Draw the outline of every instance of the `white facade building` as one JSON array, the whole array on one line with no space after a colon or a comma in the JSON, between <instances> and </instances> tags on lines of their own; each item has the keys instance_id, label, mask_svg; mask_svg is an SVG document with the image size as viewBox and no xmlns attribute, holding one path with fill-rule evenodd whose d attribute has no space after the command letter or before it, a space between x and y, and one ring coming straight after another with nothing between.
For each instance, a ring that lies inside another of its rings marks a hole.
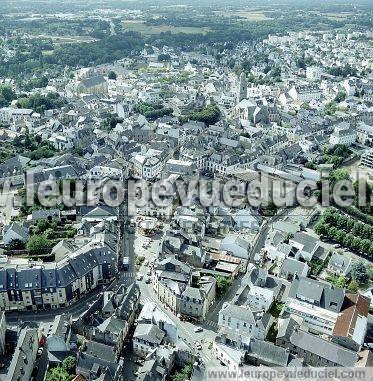
<instances>
[{"instance_id":1,"label":"white facade building","mask_svg":"<svg viewBox=\"0 0 373 381\"><path fill-rule=\"evenodd\" d=\"M311 66L306 68L306 78L312 81L317 81L321 79L322 70L321 67L317 66Z\"/></svg>"}]
</instances>

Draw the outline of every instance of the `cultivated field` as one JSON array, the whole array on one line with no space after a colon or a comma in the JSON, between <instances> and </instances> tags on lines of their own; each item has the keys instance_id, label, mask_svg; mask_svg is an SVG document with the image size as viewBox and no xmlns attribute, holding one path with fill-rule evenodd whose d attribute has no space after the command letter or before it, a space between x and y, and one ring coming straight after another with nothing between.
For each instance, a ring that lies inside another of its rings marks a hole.
<instances>
[{"instance_id":1,"label":"cultivated field","mask_svg":"<svg viewBox=\"0 0 373 381\"><path fill-rule=\"evenodd\" d=\"M142 34L147 35L158 34L163 32L180 33L194 34L198 34L202 33L203 34L207 33L211 29L207 28L191 27L177 27L169 25L146 25L144 22L136 20L129 20L124 22L124 26L126 30L138 32Z\"/></svg>"}]
</instances>

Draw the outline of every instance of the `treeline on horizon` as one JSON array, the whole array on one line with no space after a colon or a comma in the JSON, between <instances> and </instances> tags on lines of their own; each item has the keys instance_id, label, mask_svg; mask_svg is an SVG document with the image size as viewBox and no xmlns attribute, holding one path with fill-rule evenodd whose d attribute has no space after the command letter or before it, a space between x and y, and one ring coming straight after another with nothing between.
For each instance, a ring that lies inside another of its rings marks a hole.
<instances>
[{"instance_id":1,"label":"treeline on horizon","mask_svg":"<svg viewBox=\"0 0 373 381\"><path fill-rule=\"evenodd\" d=\"M278 9L270 14L271 19L255 22L251 22L235 16L220 17L213 15L187 17L186 12L179 12L173 16L168 13L159 18L149 17L146 22L147 25L190 26L208 28L208 32L202 33L180 33L162 32L157 34L145 35L132 31L125 30L123 26L116 25L118 34L113 36L103 33L98 41L90 42L78 42L71 44L54 45L50 39L30 39L25 41L18 39L20 45L24 49L18 49L15 56L0 60L0 77L23 77L50 69L73 68L108 63L137 54L146 44L160 47L169 46L179 50L195 50L204 46L215 47L218 51L233 48L239 43L245 41L252 41L264 38L270 34L281 34L285 31L295 31L307 29L314 30L318 28L341 28L353 22L363 28L373 27L372 20L369 15L356 15L353 19L331 20L324 16L312 13L306 18L296 10L285 13ZM0 24L0 34L4 34L15 21L6 21ZM94 28L94 36L98 38L98 29ZM37 25L46 25L37 21ZM59 34L57 29L55 34ZM43 53L48 51L48 55ZM74 26L78 27L75 22Z\"/></svg>"},{"instance_id":2,"label":"treeline on horizon","mask_svg":"<svg viewBox=\"0 0 373 381\"><path fill-rule=\"evenodd\" d=\"M62 12L73 11L77 9L82 10L89 10L98 7L102 7L114 9L146 9L150 7L169 7L176 4L174 0L138 0L134 1L112 0L64 0L63 2L56 0L2 0L2 9L3 13L18 12L34 12L34 13L59 11ZM305 9L321 9L327 11L354 11L356 6L373 8L371 0L356 0L353 2L346 0L344 2L338 1L312 0L314 1L304 0L281 0L276 3L276 7L292 7L296 6ZM179 5L198 7L248 7L248 0L231 0L228 5L226 0L183 0ZM273 0L252 0L249 5L252 7L267 7L273 5Z\"/></svg>"}]
</instances>

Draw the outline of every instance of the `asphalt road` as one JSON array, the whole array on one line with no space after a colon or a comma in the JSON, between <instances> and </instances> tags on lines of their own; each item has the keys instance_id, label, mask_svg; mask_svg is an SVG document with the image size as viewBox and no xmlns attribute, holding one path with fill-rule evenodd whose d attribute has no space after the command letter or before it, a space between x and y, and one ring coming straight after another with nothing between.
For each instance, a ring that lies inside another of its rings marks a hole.
<instances>
[{"instance_id":1,"label":"asphalt road","mask_svg":"<svg viewBox=\"0 0 373 381\"><path fill-rule=\"evenodd\" d=\"M16 190L11 190L7 193L3 192L3 189L1 189L0 202L0 223L1 221L5 225L10 223L13 211L14 199L14 195L16 192Z\"/></svg>"}]
</instances>

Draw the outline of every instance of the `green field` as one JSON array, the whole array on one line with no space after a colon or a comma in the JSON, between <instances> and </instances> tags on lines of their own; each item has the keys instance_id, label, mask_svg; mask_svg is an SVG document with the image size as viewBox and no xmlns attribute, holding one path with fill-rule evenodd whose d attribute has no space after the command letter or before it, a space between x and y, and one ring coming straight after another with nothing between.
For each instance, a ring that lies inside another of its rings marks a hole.
<instances>
[{"instance_id":1,"label":"green field","mask_svg":"<svg viewBox=\"0 0 373 381\"><path fill-rule=\"evenodd\" d=\"M271 18L267 17L264 12L259 12L243 11L240 11L232 13L233 16L236 16L247 19L249 21L258 21L271 20Z\"/></svg>"},{"instance_id":2,"label":"green field","mask_svg":"<svg viewBox=\"0 0 373 381\"><path fill-rule=\"evenodd\" d=\"M326 13L322 14L324 15L328 18L332 20L344 20L353 15L350 13L344 12L346 13Z\"/></svg>"},{"instance_id":3,"label":"green field","mask_svg":"<svg viewBox=\"0 0 373 381\"><path fill-rule=\"evenodd\" d=\"M224 16L237 17L245 19L252 22L259 21L271 20L272 18L268 17L265 12L258 10L252 9L254 10L245 9L247 10L239 10L224 12L219 11L214 13L216 13L220 16Z\"/></svg>"},{"instance_id":4,"label":"green field","mask_svg":"<svg viewBox=\"0 0 373 381\"><path fill-rule=\"evenodd\" d=\"M149 35L158 34L164 32L178 33L197 34L204 34L210 31L210 29L206 27L207 28L193 27L177 27L169 25L147 25L143 23L145 22L134 20L124 21L124 27L126 30L138 32L145 35Z\"/></svg>"}]
</instances>

